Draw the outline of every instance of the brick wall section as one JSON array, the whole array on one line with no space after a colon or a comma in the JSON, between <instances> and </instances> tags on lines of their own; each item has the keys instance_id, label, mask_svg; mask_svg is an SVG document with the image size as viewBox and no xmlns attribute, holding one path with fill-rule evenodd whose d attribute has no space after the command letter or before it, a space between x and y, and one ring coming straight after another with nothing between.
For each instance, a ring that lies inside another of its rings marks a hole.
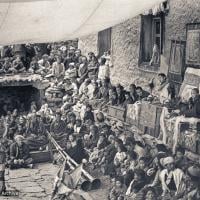
<instances>
[{"instance_id":1,"label":"brick wall section","mask_svg":"<svg viewBox=\"0 0 200 200\"><path fill-rule=\"evenodd\" d=\"M112 54L114 67L111 70L111 79L114 84L119 82L126 86L133 82L146 88L148 83L155 74L138 70L138 64L140 44L141 16L136 16L138 17L133 18L113 27L112 28ZM200 0L169 0L169 12L165 18L165 34L164 47L163 51L167 61L169 61L170 49L172 39L177 39L186 40L186 24L189 23L200 22ZM83 42L82 37L79 41L80 45L78 46L83 49L83 52L88 52L89 50L96 51L97 43L97 35L86 37Z\"/></svg>"}]
</instances>

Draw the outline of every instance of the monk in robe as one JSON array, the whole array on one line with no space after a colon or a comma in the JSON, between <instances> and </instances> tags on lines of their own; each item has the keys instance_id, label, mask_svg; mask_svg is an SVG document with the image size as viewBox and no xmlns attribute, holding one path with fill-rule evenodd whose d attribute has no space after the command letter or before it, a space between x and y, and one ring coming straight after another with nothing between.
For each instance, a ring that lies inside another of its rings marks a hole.
<instances>
[{"instance_id":1,"label":"monk in robe","mask_svg":"<svg viewBox=\"0 0 200 200\"><path fill-rule=\"evenodd\" d=\"M47 138L46 137L46 132L44 124L39 113L35 113L37 114L32 115L32 119L31 117L27 122L26 139L27 143L29 146L30 150L43 150L47 144L48 142Z\"/></svg>"},{"instance_id":2,"label":"monk in robe","mask_svg":"<svg viewBox=\"0 0 200 200\"><path fill-rule=\"evenodd\" d=\"M64 146L66 144L66 140L68 136L67 132L66 134L66 129L67 125L61 118L61 112L62 111L58 110L57 109L55 119L51 124L50 128L50 132L53 137L58 143L59 144L62 146Z\"/></svg>"}]
</instances>

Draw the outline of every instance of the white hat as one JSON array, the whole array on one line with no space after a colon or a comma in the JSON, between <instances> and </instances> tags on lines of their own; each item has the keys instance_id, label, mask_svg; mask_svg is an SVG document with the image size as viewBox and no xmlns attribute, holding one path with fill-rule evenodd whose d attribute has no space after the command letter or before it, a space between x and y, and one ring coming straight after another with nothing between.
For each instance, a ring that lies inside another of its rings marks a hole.
<instances>
[{"instance_id":1,"label":"white hat","mask_svg":"<svg viewBox=\"0 0 200 200\"><path fill-rule=\"evenodd\" d=\"M168 164L174 163L174 158L170 156L168 157L162 158L160 161L160 163L164 166L166 166Z\"/></svg>"},{"instance_id":2,"label":"white hat","mask_svg":"<svg viewBox=\"0 0 200 200\"><path fill-rule=\"evenodd\" d=\"M25 138L21 135L16 135L14 138L15 141L19 139L24 140Z\"/></svg>"}]
</instances>

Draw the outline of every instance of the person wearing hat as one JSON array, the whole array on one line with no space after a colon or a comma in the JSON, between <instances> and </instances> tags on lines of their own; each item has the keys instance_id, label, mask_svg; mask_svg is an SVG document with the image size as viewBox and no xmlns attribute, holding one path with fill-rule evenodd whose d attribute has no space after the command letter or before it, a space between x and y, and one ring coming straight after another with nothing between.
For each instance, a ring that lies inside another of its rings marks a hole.
<instances>
[{"instance_id":1,"label":"person wearing hat","mask_svg":"<svg viewBox=\"0 0 200 200\"><path fill-rule=\"evenodd\" d=\"M168 196L169 198L175 196L179 197L180 196L184 193L185 188L185 184L184 179L185 175L183 171L181 169L177 168L175 168L175 162L173 157L169 156L168 157L162 158L160 161L162 165L164 168L160 173L159 177L161 182L162 188L162 196Z\"/></svg>"},{"instance_id":2,"label":"person wearing hat","mask_svg":"<svg viewBox=\"0 0 200 200\"><path fill-rule=\"evenodd\" d=\"M16 135L14 139L15 141L10 147L10 160L8 160L8 164L11 170L12 169L13 169L25 167L25 168L28 167L32 168L33 166L33 160L30 156L29 146L24 142L24 137L20 135Z\"/></svg>"}]
</instances>

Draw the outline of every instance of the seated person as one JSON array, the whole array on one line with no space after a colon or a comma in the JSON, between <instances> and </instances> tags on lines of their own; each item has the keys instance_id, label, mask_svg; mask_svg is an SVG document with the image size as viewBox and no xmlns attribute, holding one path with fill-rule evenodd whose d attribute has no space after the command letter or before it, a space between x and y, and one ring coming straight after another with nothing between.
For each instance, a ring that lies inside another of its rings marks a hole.
<instances>
[{"instance_id":1,"label":"seated person","mask_svg":"<svg viewBox=\"0 0 200 200\"><path fill-rule=\"evenodd\" d=\"M65 77L67 78L71 78L69 79L73 78L76 78L77 76L77 70L75 66L75 63L69 63L69 67L65 72Z\"/></svg>"},{"instance_id":2,"label":"seated person","mask_svg":"<svg viewBox=\"0 0 200 200\"><path fill-rule=\"evenodd\" d=\"M88 86L91 82L91 80L89 79L85 79L85 81L80 85L79 90L79 95L82 95L84 93L85 89L85 88L89 87Z\"/></svg>"},{"instance_id":3,"label":"seated person","mask_svg":"<svg viewBox=\"0 0 200 200\"><path fill-rule=\"evenodd\" d=\"M124 109L125 107L126 109L128 104L133 104L133 101L131 97L129 92L125 92L125 99L122 105L123 105Z\"/></svg>"},{"instance_id":4,"label":"seated person","mask_svg":"<svg viewBox=\"0 0 200 200\"><path fill-rule=\"evenodd\" d=\"M84 159L88 159L89 157L86 151L85 151L82 139L78 139L76 143L76 147L75 145L72 149L71 156L78 164L82 163L83 158Z\"/></svg>"},{"instance_id":5,"label":"seated person","mask_svg":"<svg viewBox=\"0 0 200 200\"><path fill-rule=\"evenodd\" d=\"M123 103L125 100L125 94L124 87L122 85L118 84L116 87L117 97L117 101L118 99L117 105L123 105Z\"/></svg>"},{"instance_id":6,"label":"seated person","mask_svg":"<svg viewBox=\"0 0 200 200\"><path fill-rule=\"evenodd\" d=\"M117 152L114 159L114 163L116 167L120 167L123 163L126 158L127 158L126 149L123 145L118 145L117 150Z\"/></svg>"},{"instance_id":7,"label":"seated person","mask_svg":"<svg viewBox=\"0 0 200 200\"><path fill-rule=\"evenodd\" d=\"M126 196L130 197L134 199L135 199L137 195L145 185L146 184L145 173L144 171L140 169L136 169L135 171L134 169L134 177L129 186L126 192Z\"/></svg>"},{"instance_id":8,"label":"seated person","mask_svg":"<svg viewBox=\"0 0 200 200\"><path fill-rule=\"evenodd\" d=\"M125 189L123 185L123 180L120 180L120 178L118 178L115 183L115 185L110 192L109 197L110 200L124 200L125 198Z\"/></svg>"},{"instance_id":9,"label":"seated person","mask_svg":"<svg viewBox=\"0 0 200 200\"><path fill-rule=\"evenodd\" d=\"M181 197L181 195L183 195L185 188L184 176L184 172L180 169L179 168L175 168L175 165L174 158L170 156L162 159L161 160L161 164L162 164L164 168L160 173L159 178L160 176L160 180L162 187L162 196L167 196L172 197L176 196L177 197Z\"/></svg>"},{"instance_id":10,"label":"seated person","mask_svg":"<svg viewBox=\"0 0 200 200\"><path fill-rule=\"evenodd\" d=\"M133 102L134 104L135 102L137 97L136 90L136 85L134 84L130 84L129 89L130 96Z\"/></svg>"},{"instance_id":11,"label":"seated person","mask_svg":"<svg viewBox=\"0 0 200 200\"><path fill-rule=\"evenodd\" d=\"M179 128L179 124L184 122L195 123L200 120L200 97L198 88L193 88L191 92L191 96L187 102L188 106L186 109L180 111L181 116L178 116L176 119L174 130L173 141L173 152L175 155L177 144L178 144L178 140L180 132Z\"/></svg>"},{"instance_id":12,"label":"seated person","mask_svg":"<svg viewBox=\"0 0 200 200\"><path fill-rule=\"evenodd\" d=\"M136 94L137 96L136 101L141 101L149 96L149 93L146 91L141 88L143 87L138 87L140 86L136 87Z\"/></svg>"},{"instance_id":13,"label":"seated person","mask_svg":"<svg viewBox=\"0 0 200 200\"><path fill-rule=\"evenodd\" d=\"M182 114L186 117L191 117L200 118L200 98L199 89L197 88L193 88L191 92L191 97L189 99L187 103L188 104L188 108L181 112L181 114Z\"/></svg>"},{"instance_id":14,"label":"seated person","mask_svg":"<svg viewBox=\"0 0 200 200\"><path fill-rule=\"evenodd\" d=\"M159 100L161 104L162 104L166 103L164 102L168 100L173 100L175 97L175 89L173 84L168 81L170 80L168 80L166 75L163 73L159 73L158 76L158 84L154 83L157 82L153 79L151 83L150 84L150 89L153 90L152 92L154 96L156 96Z\"/></svg>"},{"instance_id":15,"label":"seated person","mask_svg":"<svg viewBox=\"0 0 200 200\"><path fill-rule=\"evenodd\" d=\"M12 169L24 167L28 167L32 168L33 166L33 160L34 159L30 158L29 149L28 145L24 142L24 137L20 135L16 135L18 136L15 136L15 141L10 147L10 161L9 159L8 164L11 170Z\"/></svg>"},{"instance_id":16,"label":"seated person","mask_svg":"<svg viewBox=\"0 0 200 200\"><path fill-rule=\"evenodd\" d=\"M116 87L113 87L109 89L109 104L113 106L116 105L117 105L118 100L117 96Z\"/></svg>"},{"instance_id":17,"label":"seated person","mask_svg":"<svg viewBox=\"0 0 200 200\"><path fill-rule=\"evenodd\" d=\"M39 68L45 73L46 73L50 72L51 68L51 66L48 60L49 58L50 57L46 54L45 53L42 57L42 59L38 61Z\"/></svg>"},{"instance_id":18,"label":"seated person","mask_svg":"<svg viewBox=\"0 0 200 200\"><path fill-rule=\"evenodd\" d=\"M12 64L12 68L9 69L9 72L14 73L19 73L27 71L26 70L26 68L25 68L23 63L20 57L21 56L17 56L15 60L14 60Z\"/></svg>"},{"instance_id":19,"label":"seated person","mask_svg":"<svg viewBox=\"0 0 200 200\"><path fill-rule=\"evenodd\" d=\"M199 166L190 166L187 170L188 178L187 182L188 184L186 188L184 196L184 200L193 200L200 199L200 184L199 180L200 176L200 170Z\"/></svg>"},{"instance_id":20,"label":"seated person","mask_svg":"<svg viewBox=\"0 0 200 200\"><path fill-rule=\"evenodd\" d=\"M156 190L152 187L148 187L144 189L143 194L143 199L146 200L158 200L157 194Z\"/></svg>"},{"instance_id":21,"label":"seated person","mask_svg":"<svg viewBox=\"0 0 200 200\"><path fill-rule=\"evenodd\" d=\"M107 83L104 79L104 81L102 81L102 86L100 88L100 94L101 98L103 101L103 103L107 103L109 100L109 88Z\"/></svg>"},{"instance_id":22,"label":"seated person","mask_svg":"<svg viewBox=\"0 0 200 200\"><path fill-rule=\"evenodd\" d=\"M70 95L72 95L74 91L74 86L72 84L71 80L69 78L65 77L63 81L62 88L64 89L65 93L65 94Z\"/></svg>"},{"instance_id":23,"label":"seated person","mask_svg":"<svg viewBox=\"0 0 200 200\"><path fill-rule=\"evenodd\" d=\"M2 73L10 73L10 69L12 68L12 64L10 60L10 58L5 58L4 61L2 68Z\"/></svg>"},{"instance_id":24,"label":"seated person","mask_svg":"<svg viewBox=\"0 0 200 200\"><path fill-rule=\"evenodd\" d=\"M47 138L46 137L46 132L44 124L41 117L40 113L35 113L37 114L33 114L32 116L27 122L26 140L30 150L43 150L46 146L48 142Z\"/></svg>"},{"instance_id":25,"label":"seated person","mask_svg":"<svg viewBox=\"0 0 200 200\"><path fill-rule=\"evenodd\" d=\"M88 104L86 106L86 112L85 112L83 121L85 122L86 120L90 119L94 122L95 121L94 118L94 113L92 111L92 106Z\"/></svg>"},{"instance_id":26,"label":"seated person","mask_svg":"<svg viewBox=\"0 0 200 200\"><path fill-rule=\"evenodd\" d=\"M186 170L189 166L190 163L188 159L184 156L185 152L185 149L181 147L178 147L176 150L175 161L175 165L177 168L181 168L183 171L187 171Z\"/></svg>"},{"instance_id":27,"label":"seated person","mask_svg":"<svg viewBox=\"0 0 200 200\"><path fill-rule=\"evenodd\" d=\"M28 72L32 73L36 73L37 74L38 73L39 75L40 70L39 72L40 68L40 65L39 67L38 61L36 57L33 57L31 63L30 64L30 68L29 66Z\"/></svg>"},{"instance_id":28,"label":"seated person","mask_svg":"<svg viewBox=\"0 0 200 200\"><path fill-rule=\"evenodd\" d=\"M61 118L61 112L60 110L56 110L56 114L55 118L51 124L50 128L50 132L55 140L61 145L61 146L66 144L66 140L68 136L68 134L66 134L66 126L67 126L66 122L64 122Z\"/></svg>"}]
</instances>

